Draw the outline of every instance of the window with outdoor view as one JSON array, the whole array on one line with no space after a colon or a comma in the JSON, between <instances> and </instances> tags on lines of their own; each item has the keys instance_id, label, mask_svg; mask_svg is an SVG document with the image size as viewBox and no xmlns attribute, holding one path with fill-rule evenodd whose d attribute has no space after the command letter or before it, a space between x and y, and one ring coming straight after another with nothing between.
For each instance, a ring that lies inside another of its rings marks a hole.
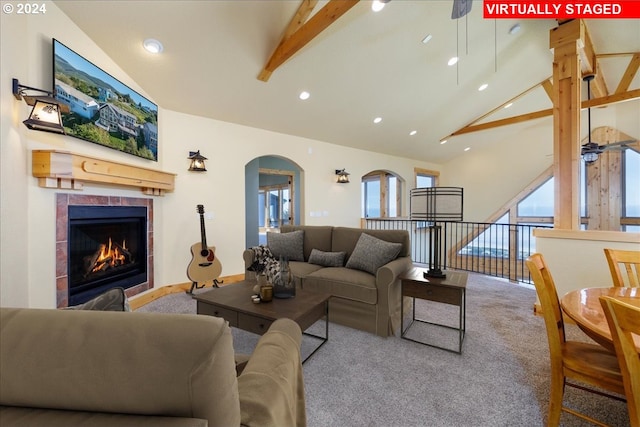
<instances>
[{"instance_id":1,"label":"window with outdoor view","mask_svg":"<svg viewBox=\"0 0 640 427\"><path fill-rule=\"evenodd\" d=\"M392 173L380 170L371 172L363 177L361 183L361 213L363 218L373 218L396 217L401 216L401 190L402 180L396 175Z\"/></svg>"},{"instance_id":2,"label":"window with outdoor view","mask_svg":"<svg viewBox=\"0 0 640 427\"><path fill-rule=\"evenodd\" d=\"M640 153L631 149L626 149L623 155L623 205L621 223L624 231L635 232L640 232Z\"/></svg>"}]
</instances>

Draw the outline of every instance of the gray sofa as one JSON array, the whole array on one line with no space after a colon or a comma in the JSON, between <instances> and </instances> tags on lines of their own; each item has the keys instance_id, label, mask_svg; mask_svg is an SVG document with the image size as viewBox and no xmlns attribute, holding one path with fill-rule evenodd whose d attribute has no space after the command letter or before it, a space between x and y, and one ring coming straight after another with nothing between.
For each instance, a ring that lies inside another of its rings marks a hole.
<instances>
[{"instance_id":1,"label":"gray sofa","mask_svg":"<svg viewBox=\"0 0 640 427\"><path fill-rule=\"evenodd\" d=\"M263 335L241 375L237 378L230 328L223 319L210 316L150 313L0 308L0 425L4 427L25 426L73 426L96 427L131 426L175 427L232 426L306 426L303 379L300 358L301 331L296 323L288 319L280 319Z\"/></svg>"},{"instance_id":2,"label":"gray sofa","mask_svg":"<svg viewBox=\"0 0 640 427\"><path fill-rule=\"evenodd\" d=\"M394 335L400 325L401 292L399 275L413 266L410 256L410 236L406 230L368 230L355 228L324 226L283 226L280 233L288 233L300 230L304 231L303 242L304 261L289 261L290 267L297 285L307 290L329 292L332 296L329 302L329 317L330 321L376 334L383 337ZM363 233L388 242L398 243L402 246L396 258L378 268L375 274L346 266L328 267L308 262L313 249L325 252L345 252L344 264L348 265L357 243ZM255 260L254 250L248 248L243 255L246 270ZM245 277L250 280L256 276L248 270Z\"/></svg>"}]
</instances>

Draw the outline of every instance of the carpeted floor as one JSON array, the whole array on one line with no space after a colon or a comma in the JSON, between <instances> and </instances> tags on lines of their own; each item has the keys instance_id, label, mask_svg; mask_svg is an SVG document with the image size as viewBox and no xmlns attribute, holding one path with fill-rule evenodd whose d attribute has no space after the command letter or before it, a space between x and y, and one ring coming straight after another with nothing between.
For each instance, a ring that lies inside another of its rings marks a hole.
<instances>
[{"instance_id":1,"label":"carpeted floor","mask_svg":"<svg viewBox=\"0 0 640 427\"><path fill-rule=\"evenodd\" d=\"M542 426L546 417L549 387L549 359L545 327L542 318L533 315L535 291L503 280L470 273L467 291L466 331L462 356L395 337L384 338L332 323L329 327L329 341L304 364L308 427L343 426ZM568 387L565 394L565 405L591 415L612 426L629 426L625 404ZM138 311L195 313L196 305L189 295L182 293L167 296L146 305ZM457 335L454 331L416 323L410 330L413 337L452 347L456 345ZM452 319L449 323L456 326L458 308L417 300L416 308L418 318L440 322L444 319ZM233 328L234 346L237 352L250 353L259 336ZM568 339L589 341L584 334L574 326L567 325ZM575 417L562 413L561 426L589 425ZM304 337L302 356L308 354L316 344L312 338ZM311 327L318 334L324 333L324 320Z\"/></svg>"}]
</instances>

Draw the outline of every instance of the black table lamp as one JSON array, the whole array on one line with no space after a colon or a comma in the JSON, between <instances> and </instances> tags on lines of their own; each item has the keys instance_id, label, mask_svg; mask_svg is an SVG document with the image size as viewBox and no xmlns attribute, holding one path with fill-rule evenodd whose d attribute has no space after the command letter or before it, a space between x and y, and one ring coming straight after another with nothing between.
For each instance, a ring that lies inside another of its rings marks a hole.
<instances>
[{"instance_id":1,"label":"black table lamp","mask_svg":"<svg viewBox=\"0 0 640 427\"><path fill-rule=\"evenodd\" d=\"M424 277L444 278L447 276L442 272L441 259L442 244L441 235L442 226L435 223L439 221L462 221L463 217L463 188L457 187L428 187L424 188L415 188L410 191L410 216L412 220L418 220L431 222L429 229L430 233L429 242L429 268Z\"/></svg>"}]
</instances>

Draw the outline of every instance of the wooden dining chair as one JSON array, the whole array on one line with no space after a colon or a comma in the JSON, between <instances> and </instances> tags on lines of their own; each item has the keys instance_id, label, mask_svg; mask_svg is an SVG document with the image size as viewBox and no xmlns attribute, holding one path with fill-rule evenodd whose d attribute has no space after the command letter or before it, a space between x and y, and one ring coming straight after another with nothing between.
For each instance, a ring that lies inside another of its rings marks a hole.
<instances>
[{"instance_id":1,"label":"wooden dining chair","mask_svg":"<svg viewBox=\"0 0 640 427\"><path fill-rule=\"evenodd\" d=\"M605 254L613 280L614 286L622 287L626 286L631 287L640 287L640 251L620 250L605 248L604 250Z\"/></svg>"},{"instance_id":2,"label":"wooden dining chair","mask_svg":"<svg viewBox=\"0 0 640 427\"><path fill-rule=\"evenodd\" d=\"M633 340L634 335L640 336L640 309L608 296L601 296L600 300L611 331L614 345L622 373L631 427L640 427L640 356Z\"/></svg>"},{"instance_id":3,"label":"wooden dining chair","mask_svg":"<svg viewBox=\"0 0 640 427\"><path fill-rule=\"evenodd\" d=\"M554 281L548 267L541 254L537 253L531 255L526 261L540 301L546 328L550 354L551 374L550 396L547 426L555 427L559 425L561 410L600 426L606 425L586 415L564 406L563 402L565 386L570 386L623 401L622 397L610 394L569 382L568 379L576 380L624 396L624 389L621 372L615 354L596 344L566 340L563 317Z\"/></svg>"}]
</instances>

